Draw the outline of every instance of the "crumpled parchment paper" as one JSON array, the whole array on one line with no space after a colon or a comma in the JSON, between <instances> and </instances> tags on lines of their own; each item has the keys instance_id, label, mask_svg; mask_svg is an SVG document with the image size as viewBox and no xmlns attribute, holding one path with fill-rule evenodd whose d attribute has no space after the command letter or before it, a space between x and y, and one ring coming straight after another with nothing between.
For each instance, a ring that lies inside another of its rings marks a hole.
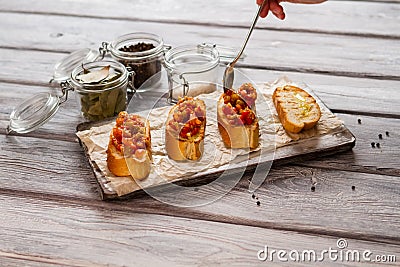
<instances>
[{"instance_id":1,"label":"crumpled parchment paper","mask_svg":"<svg viewBox=\"0 0 400 267\"><path fill-rule=\"evenodd\" d=\"M90 160L94 161L105 177L109 188L120 196L145 188L183 179L188 179L192 175L205 170L210 171L230 162L238 156L262 149L262 153L290 144L291 142L328 134L340 127L343 123L319 101L322 116L315 128L296 134L287 134L280 122L272 101L272 95L275 88L286 84L297 85L284 76L272 83L258 85L258 98L256 103L257 115L259 119L260 131L260 143L259 147L251 151L247 149L229 149L224 146L217 127L216 105L221 92L215 91L211 93L196 96L205 101L207 108L206 112L207 118L206 134L204 142L205 147L203 155L199 161L176 162L170 159L167 155L164 144L165 123L171 106L162 107L138 113L150 121L151 129L153 160L151 174L146 178L137 182L130 177L117 177L108 170L106 161L107 157L106 152L109 140L109 135L115 123L110 123L75 133L87 148ZM313 94L310 89L300 86L311 94Z\"/></svg>"}]
</instances>

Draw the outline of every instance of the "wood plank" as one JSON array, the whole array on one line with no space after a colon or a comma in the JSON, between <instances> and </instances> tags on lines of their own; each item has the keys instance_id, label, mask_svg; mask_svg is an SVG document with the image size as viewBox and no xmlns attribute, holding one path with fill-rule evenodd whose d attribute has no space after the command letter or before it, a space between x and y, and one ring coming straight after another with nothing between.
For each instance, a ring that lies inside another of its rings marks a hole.
<instances>
[{"instance_id":1,"label":"wood plank","mask_svg":"<svg viewBox=\"0 0 400 267\"><path fill-rule=\"evenodd\" d=\"M97 195L97 186L88 163L84 157L80 145L76 142L58 141L38 138L7 136L1 135L0 167L1 171L6 171L1 182L1 188L17 188L23 190L52 193L61 195L72 196L82 196L82 193L88 194L92 197Z\"/></svg>"},{"instance_id":2,"label":"wood plank","mask_svg":"<svg viewBox=\"0 0 400 267\"><path fill-rule=\"evenodd\" d=\"M342 76L354 76L382 78L400 80L400 68L398 50L400 50L400 43L393 40L370 38L365 42L365 38L350 36L345 37L333 35L262 30L254 32L252 39L246 50L247 57L241 65L250 67L277 70L287 70L303 72L326 73L331 73ZM54 51L71 51L86 47L92 47L96 49L102 41L110 41L122 34L130 31L126 29L137 29L158 34L164 37L165 41L173 46L206 42L216 43L229 46L238 46L243 42L243 37L247 30L239 28L219 28L203 26L183 25L85 18L77 19L73 17L22 14L0 13L3 29L13 28L12 36L6 31L0 31L0 47ZM42 56L36 59L37 54L33 51L29 51L30 55L22 60L15 58L17 51L1 50L1 62L18 61L21 74L21 62L39 63L43 62ZM19 74L3 73L0 79L11 79ZM51 67L47 67L49 74L48 78L51 74ZM33 66L29 64L25 64L28 68ZM24 71L21 75L25 75Z\"/></svg>"},{"instance_id":3,"label":"wood plank","mask_svg":"<svg viewBox=\"0 0 400 267\"><path fill-rule=\"evenodd\" d=\"M339 118L343 120L345 124L352 132L356 134L357 141L353 151L344 152L333 157L326 157L300 164L303 166L310 166L322 168L332 168L341 170L357 171L375 173L383 173L396 176L400 176L399 162L400 148L399 142L400 136L400 121L397 119L385 119L374 117L360 116L356 116L345 114L339 114ZM380 144L380 148L370 146L372 142ZM379 139L379 134L382 134L382 139ZM359 118L362 124L357 123ZM388 131L389 136L385 135Z\"/></svg>"},{"instance_id":4,"label":"wood plank","mask_svg":"<svg viewBox=\"0 0 400 267\"><path fill-rule=\"evenodd\" d=\"M24 136L32 136L40 138L61 140L73 142L76 142L76 138L75 134L76 130L76 125L85 121L81 115L80 115L78 103L75 99L74 94L71 94L70 99L62 105L56 115L47 123L38 129L31 133L24 134ZM41 92L50 92L56 95L60 95L60 90L56 88L52 88L44 86L36 86L20 85L4 83L0 83L0 134L5 134L6 128L9 124L10 115L13 109L23 101Z\"/></svg>"},{"instance_id":5,"label":"wood plank","mask_svg":"<svg viewBox=\"0 0 400 267\"><path fill-rule=\"evenodd\" d=\"M400 83L397 81L393 81L374 79L366 79L315 74L261 70L242 68L239 70L256 84L273 81L279 77L286 76L298 83L302 83L308 85L329 108L335 112L344 113L348 112L354 114L362 114L367 115L400 118L400 91L399 93Z\"/></svg>"},{"instance_id":6,"label":"wood plank","mask_svg":"<svg viewBox=\"0 0 400 267\"><path fill-rule=\"evenodd\" d=\"M10 137L0 136L1 143L0 162L0 170L3 174L0 189L0 193L19 196L23 195L60 202L86 206L107 207L113 210L128 210L145 213L171 215L196 219L200 218L215 221L286 230L292 229L313 233L342 236L348 238L362 238L366 240L400 243L400 236L397 230L400 225L400 213L396 206L400 197L398 193L400 182L396 177L381 175L291 166L275 168L269 174L266 183L256 192L262 204L258 207L248 190L250 176L246 175L233 190L221 199L202 207L192 208L180 208L161 203L145 195L126 201L108 203L100 201L96 188L95 181L78 144L60 141L51 141L26 137ZM190 200L196 191L207 198L216 191L221 183L217 183L217 189L210 191L201 188L187 196L173 190L168 191L171 196ZM313 181L317 183L315 192L310 191ZM350 188L354 185L356 190Z\"/></svg>"},{"instance_id":7,"label":"wood plank","mask_svg":"<svg viewBox=\"0 0 400 267\"><path fill-rule=\"evenodd\" d=\"M334 77L324 75L291 73L285 72L275 72L247 69L240 69L247 75L252 78L254 82L259 83L269 80L273 80L282 75L286 75L293 80L307 83L327 105L331 109L335 111L362 114L372 114L378 116L384 116L398 118L400 117L400 94L398 90L400 82L396 81L365 80L356 78ZM75 133L76 125L84 121L79 114L77 102L72 95L69 101L64 104L56 115L50 122L43 126L38 130L24 136L29 136L70 141L76 140ZM54 89L44 86L34 86L5 83L0 83L0 133L4 134L9 120L9 116L13 108L26 98L30 97L36 93L46 91L58 93L58 89ZM372 123L371 127L383 127L376 118ZM392 121L384 120L382 122L391 125L397 125L396 120ZM350 126L357 121L355 118L344 122ZM363 131L359 136L357 130L351 129L360 138L364 138ZM372 132L373 128L368 130Z\"/></svg>"},{"instance_id":8,"label":"wood plank","mask_svg":"<svg viewBox=\"0 0 400 267\"><path fill-rule=\"evenodd\" d=\"M39 262L35 262L30 260L20 259L8 258L4 257L0 257L0 264L4 267L26 266L33 267L56 267L61 266L58 264L54 264ZM68 265L65 265L65 266L69 266ZM70 266L72 266L73 265L69 265Z\"/></svg>"},{"instance_id":9,"label":"wood plank","mask_svg":"<svg viewBox=\"0 0 400 267\"><path fill-rule=\"evenodd\" d=\"M186 209L187 213L178 215L209 220L283 230L291 230L316 234L323 234L374 241L388 242L398 244L400 240L396 230L400 225L400 217L397 209L399 181L394 177L338 171L330 171L300 167L287 166L274 169L269 173L266 183L255 192L261 206L256 205L257 200L253 199L248 190L249 182L247 181L250 177L246 176L236 187L221 199L200 207ZM213 191L200 189L186 196L177 190L168 192L171 197L188 200L188 205L192 195L200 192L204 198L212 197L218 189L218 185ZM148 202L146 198L138 198L120 203L126 207L136 209L138 203ZM157 208L160 212L173 213L162 206ZM316 188L314 193L310 188L314 183ZM356 190L351 190L354 185Z\"/></svg>"},{"instance_id":10,"label":"wood plank","mask_svg":"<svg viewBox=\"0 0 400 267\"><path fill-rule=\"evenodd\" d=\"M400 175L400 171L397 160L397 156L400 152L398 147L400 121L396 119L355 115L338 114L345 124L357 138L356 146L353 150L334 157L325 158L306 163L309 166L367 172L390 175ZM347 101L345 96L335 95L333 91L337 89L345 94L345 90L340 85L336 86L330 86L331 80L323 81L319 81L319 77L314 77L308 76L310 82L314 81L322 85L313 87L318 89L319 93L326 88L332 91L321 94L321 98L328 103L333 103L330 107L334 109L343 107L340 105L345 105L345 108L353 112L377 112L381 109L392 112L389 110L399 105L400 101L397 100L394 93L390 99L385 93L376 93L377 97L380 101L376 101L368 93L368 88L357 88L362 85L357 83L351 84L353 88L362 94L358 101L350 99L357 99L357 95L355 95ZM49 122L38 130L22 136L76 142L75 130L77 124L81 123L83 120L79 114L77 105L75 99L70 99L65 106L61 108L57 115ZM17 105L22 100L38 91L42 91L43 87L27 86L23 86L12 84L0 83L0 90L1 94L0 101L0 134L5 134L5 129L9 122L9 115L13 107ZM385 82L380 82L382 92L391 90L394 92L396 88L385 87ZM382 148L378 149L372 149L370 142L380 142ZM341 78L332 80L333 81L341 81L348 84L348 80L355 80L357 79ZM378 136L380 132L383 136L384 140L379 141ZM19 137L17 142L23 142L23 137ZM390 132L390 137L386 137L385 131ZM73 151L83 152L80 147ZM358 124L358 119L362 119L362 125ZM390 100L396 100L398 103L394 103ZM368 103L374 103L373 107ZM66 142L60 145L65 146Z\"/></svg>"},{"instance_id":11,"label":"wood plank","mask_svg":"<svg viewBox=\"0 0 400 267\"><path fill-rule=\"evenodd\" d=\"M28 253L24 255L25 254L18 253L4 252L0 251L0 263L2 267L28 266L31 267L57 267L64 266L77 267L90 266L94 267L94 265L81 261L76 261L65 259L56 258L52 258L40 256L33 256ZM98 266L100 265L95 265ZM106 265L101 265L104 266Z\"/></svg>"},{"instance_id":12,"label":"wood plank","mask_svg":"<svg viewBox=\"0 0 400 267\"><path fill-rule=\"evenodd\" d=\"M2 213L0 233L2 237L0 250L37 257L60 259L60 266L64 262L79 266L125 266L134 264L139 266L209 266L219 264L234 266L253 265L262 263L257 258L257 252L267 246L271 249L298 250L312 249L319 252L330 247L335 248L338 237L299 234L294 232L271 230L254 227L242 226L197 220L127 212L105 207L101 208L54 202L26 197L22 198L0 195L3 204L1 208ZM349 249L370 250L376 255L399 255L400 246L388 244L347 239ZM364 263L342 262L343 266L357 266ZM283 264L276 259L267 265L279 266ZM300 262L299 266L307 266L309 262ZM325 263L329 265L335 264L327 259Z\"/></svg>"},{"instance_id":13,"label":"wood plank","mask_svg":"<svg viewBox=\"0 0 400 267\"><path fill-rule=\"evenodd\" d=\"M132 212L136 212L172 214L189 218L205 218L216 221L225 222L232 222L233 217L234 223L243 224L251 226L261 226L261 228L274 228L284 230L292 230L331 235L343 236L349 238L358 238L369 240L382 241L399 245L399 236L390 234L399 228L399 218L396 207L393 203L398 203L398 191L399 185L392 177L367 174L357 174L345 172L336 172L317 169L301 168L288 169L286 174L283 168L285 180L280 180L283 170L279 170L268 185L268 190L263 191L259 190L258 195L262 201L262 208L265 204L280 207L281 210L271 216L269 208L267 212L259 212L253 215L248 207L248 202L244 200L247 195L246 188L246 182L242 182L239 186L238 190L229 195L225 202L209 207L204 207L183 212L176 208L169 208L158 204L154 201L145 198L145 204L139 208L131 206L138 204L135 200L119 203L99 203L96 201L89 202L90 196L96 195L92 187L85 188L81 198L76 200L70 196L82 189L79 185L86 182L83 178L74 186L75 190L70 190L60 193L62 184L65 188L66 180L70 179L69 173L66 174L63 170L55 174L59 177L53 181L54 177L47 174L41 175L46 172L43 167L49 160L53 163L60 160L51 161L52 157L50 152L43 157L41 166L35 165L39 162L34 162L31 170L38 170L42 177L48 177L44 180L50 180L49 187L56 183L60 183L58 187L52 189L51 193L43 193L42 191L47 185L43 186L43 180L34 185L34 189L30 188L26 189L28 197L33 196L30 201L14 205L14 202L6 202L6 206L15 207L20 207L19 213L26 213L27 206L35 206L30 203L35 202L41 198L47 199L36 205L44 209L37 208L33 208L33 212L41 214L45 216L40 223L38 221L36 225L45 222L47 226L50 223L51 234L45 231L41 232L39 227L27 228L12 227L3 229L9 233L16 231L18 237L24 237L33 232L33 244L37 244L38 240L47 245L39 247L37 251L39 255L50 248L50 253L52 257L58 252L57 248L61 247L68 242L71 237L71 231L76 227L71 227L67 230L58 228L59 224L65 225L65 221L70 222L71 218L81 218L78 216L73 217L74 213L68 213L63 217L59 217L59 221L54 224L48 222L53 222L58 219L57 214L52 209L60 209L60 203L68 202L70 206L84 206L89 210L89 214L94 213L100 217L93 218L84 214L83 218L89 218L88 221L84 221L78 231L77 239L85 242L92 237L92 233L99 230L91 228L89 232L87 225L91 223L97 226L101 225L103 229L107 232L106 237L102 236L95 236L91 242L96 251L100 255L105 255L113 260L108 250L102 248L98 250L95 241L102 240L111 240L115 243L121 243L124 245L120 254L122 256L131 251L131 247L144 239L143 235L139 235L135 238L127 240L128 235L134 231L136 224L129 228L115 240L115 234L107 228L109 219L116 220L119 228L123 228L127 225L131 226L132 222L136 222L136 213L134 218L128 216L132 216ZM242 256L242 252L237 253L235 249L226 253L227 244L219 244L215 247L225 249L222 253L224 262L231 265L234 257L234 263L241 264L249 262L247 254ZM315 176L318 182L317 187L318 192L316 196L312 197L299 198L298 195L307 192L303 189L309 186L310 175L306 173L310 170L317 173ZM18 189L14 190L13 187L9 187L11 179L16 177L9 177L5 187L1 184L1 192L8 197L12 195L19 197L23 193ZM170 239L169 235L159 238L153 238L153 234L150 234L151 241L146 244L145 248L153 247L153 242L160 246L155 247L158 252L157 247L164 248L167 240L170 246ZM233 241L226 235L221 235L215 238L215 233L219 233L230 228L222 226L207 233L213 239ZM193 242L193 235L182 241L179 236L173 243L178 244L184 248L188 248ZM165 227L166 224L170 224L168 220L161 220L160 225L150 225L149 230L145 227L146 237L148 232L154 229ZM144 218L139 218L139 225L147 225L149 221L158 221L158 216L149 219L147 214ZM349 186L349 177L351 181L356 182L356 196L348 194ZM194 230L185 224L172 224L173 229L187 229L191 234ZM203 229L210 229L214 227L207 225L197 224L197 221L190 220L189 224L194 223L198 226L197 230L203 233ZM29 214L26 216L21 216L18 221L28 222L38 219ZM293 233L287 233L287 236L277 235L275 239L283 239L282 246L288 242L284 239L292 238ZM74 265L79 263L86 264L92 263L84 257L92 257L84 255L82 258L78 258ZM202 261L205 265L213 263L213 260L221 255L210 252L212 255L210 260ZM76 258L74 254L79 254L80 250L76 249L67 250L67 254L72 254L68 258ZM40 145L40 142L34 143L34 148L40 147L48 149L48 141ZM64 164L72 164L67 168L74 168L77 160L67 160ZM241 232L241 227L235 230L245 234L251 238L245 240L246 243L252 241L253 235L248 235L246 231ZM209 244L205 238L200 245L199 251L204 251L204 246ZM21 242L21 246L26 245L25 250L31 252L30 243L25 242ZM5 238L10 245L15 239L12 234ZM24 147L33 154L38 156L37 151L30 147ZM347 216L335 222L330 221L337 219L338 214L345 214ZM131 261L143 255L135 252L130 259ZM123 213L124 218L130 218L119 223L119 213ZM371 162L371 158L367 158L369 153L366 153L361 160ZM167 232L175 237L182 232L179 231ZM188 265L186 260L188 256L183 255L182 265ZM266 236L275 235L268 232L262 232L260 236ZM295 240L296 244L303 244L304 240L301 238ZM296 179L296 171L304 176L299 180ZM14 217L8 221L3 219L4 224L8 225L8 222L14 223ZM389 151L391 155L397 155L397 148ZM155 258L154 254L149 253L144 256L153 259ZM298 212L309 212L310 214L302 217ZM233 208L231 203L235 203L239 199L238 207ZM68 157L69 152L60 151L64 157ZM294 213L293 217L289 218L284 212ZM266 217L270 217L267 221L261 220L259 216ZM357 211L349 217L347 213L353 211L354 208ZM9 151L5 150L4 158L9 157ZM290 203L298 204L289 208L285 207ZM26 164L32 163L28 157L25 157ZM315 212L322 207L318 205L323 205L321 214ZM391 175L397 175L391 168L389 171ZM111 212L112 216L104 216L105 212ZM289 203L284 199L289 192ZM326 243L335 244L336 238ZM57 241L60 235L65 243ZM52 202L52 207L48 210L48 202ZM15 209L8 212L10 216L14 214ZM346 224L352 225L350 229L344 228ZM328 163L324 167L331 168L332 164ZM72 154L76 154L75 148L71 148ZM282 68L279 66L271 66L272 69ZM304 200L301 205L295 202L300 200ZM31 174L29 179L38 179ZM371 172L377 172L373 169L377 166L372 166ZM389 169L391 164L396 163L393 161L389 161ZM243 240L242 236L237 236L238 240ZM51 239L54 235L58 237L56 240ZM349 120L353 120L354 116L349 116ZM206 259L210 258L210 254L206 254ZM314 243L314 238L307 243ZM46 212L52 213L48 218ZM159 230L164 234L167 230ZM382 248L382 252L386 252L386 248ZM340 165L340 161L338 165L333 166L333 169ZM65 121L65 118L60 118L60 121ZM373 134L372 129L367 134ZM155 263L155 264L165 263L165 261ZM394 78L390 74L387 78ZM265 198L262 193L268 194ZM86 246L80 245L83 250ZM386 126L389 124L381 124L381 126ZM366 140L371 137L366 135ZM339 185L337 184L336 177L339 181ZM370 72L365 76L371 76ZM325 194L329 196L325 200ZM76 214L82 214L79 210ZM398 247L396 247L396 253L398 253ZM324 224L329 225L326 229ZM22 142L27 140L21 138ZM286 66L283 68L292 69ZM13 166L6 166L6 169ZM21 249L18 246L15 250ZM345 158L342 160L347 160L350 158ZM292 183L297 185L292 187ZM165 208L160 210L155 208ZM313 225L309 225L311 220ZM284 201L285 205L280 204ZM21 179L20 182L26 182ZM370 180L377 181L374 183ZM194 247L198 248L195 243ZM352 102L350 100L347 105ZM10 158L14 159L14 155ZM357 157L354 161L358 161ZM324 219L321 215L325 215ZM104 223L106 219L108 223ZM3 160L3 163L8 161ZM123 262L120 264L127 264ZM117 219L113 216L116 215ZM46 243L50 239L51 241Z\"/></svg>"},{"instance_id":14,"label":"wood plank","mask_svg":"<svg viewBox=\"0 0 400 267\"><path fill-rule=\"evenodd\" d=\"M71 0L64 0L55 2L50 0L44 1L23 0L18 6L8 1L1 6L1 11L9 11L21 13L50 14L56 14L66 16L70 16L113 19L118 20L145 21L157 21L167 23L194 24L235 27L248 27L255 11L256 5L245 0L231 1L227 0L215 1L186 1L178 3L172 0L158 2L160 1L134 1L118 0L110 2L106 2L99 0L81 3ZM354 34L364 36L373 36L391 38L400 38L400 34L398 26L400 19L397 15L400 11L400 7L395 3L378 3L362 1L328 1L322 4L310 6L304 5L283 4L287 14L286 20L281 21L271 16L265 20L260 20L257 26L258 28L288 31L325 32L340 34Z\"/></svg>"}]
</instances>

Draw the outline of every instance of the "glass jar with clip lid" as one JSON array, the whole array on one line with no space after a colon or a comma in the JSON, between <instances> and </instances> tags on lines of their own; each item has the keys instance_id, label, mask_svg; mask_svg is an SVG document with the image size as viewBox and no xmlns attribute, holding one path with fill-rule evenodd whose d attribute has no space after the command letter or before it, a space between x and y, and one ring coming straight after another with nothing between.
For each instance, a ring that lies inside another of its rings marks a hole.
<instances>
[{"instance_id":1,"label":"glass jar with clip lid","mask_svg":"<svg viewBox=\"0 0 400 267\"><path fill-rule=\"evenodd\" d=\"M220 63L224 63L228 62L235 57L235 50L232 48L214 44L206 43L195 45L189 45L179 46L171 49L165 53L165 64L168 76L168 87L169 89L167 101L170 103L176 103L178 97L196 95L203 93L209 93L216 90L216 85L220 76Z\"/></svg>"},{"instance_id":2,"label":"glass jar with clip lid","mask_svg":"<svg viewBox=\"0 0 400 267\"><path fill-rule=\"evenodd\" d=\"M100 55L93 50L87 49L83 49L72 53L56 64L53 78L49 81L58 83L61 88L61 95L55 94L48 92L40 93L27 99L14 108L10 116L10 122L7 128L7 133L15 132L20 133L28 133L40 127L52 118L56 113L61 105L68 100L70 91L75 91L82 116L86 119L92 121L100 120L117 115L121 111L125 110L127 105L127 93L128 87L133 87L132 83L134 74L133 72L128 72L126 68L118 62L105 60L97 61Z\"/></svg>"},{"instance_id":3,"label":"glass jar with clip lid","mask_svg":"<svg viewBox=\"0 0 400 267\"><path fill-rule=\"evenodd\" d=\"M129 69L135 72L134 86L135 91L142 92L147 91L160 81L160 72L163 64L164 54L167 51L172 47L164 44L163 39L159 36L151 33L139 32L129 33L118 37L110 43L104 41L99 49L102 56L103 57L110 54L113 59L121 63Z\"/></svg>"}]
</instances>

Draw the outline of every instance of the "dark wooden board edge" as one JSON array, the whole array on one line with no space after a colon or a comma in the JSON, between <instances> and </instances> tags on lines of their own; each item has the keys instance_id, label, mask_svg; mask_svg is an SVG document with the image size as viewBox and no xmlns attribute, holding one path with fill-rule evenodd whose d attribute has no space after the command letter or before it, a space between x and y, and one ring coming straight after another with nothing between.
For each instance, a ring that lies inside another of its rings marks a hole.
<instances>
[{"instance_id":1,"label":"dark wooden board edge","mask_svg":"<svg viewBox=\"0 0 400 267\"><path fill-rule=\"evenodd\" d=\"M351 149L355 146L356 138L344 125L336 132L291 143L290 144L276 149L274 158L272 163L272 167L278 166L291 163L307 161L319 157L324 157L346 151ZM79 139L80 144L83 148L85 155L88 160L99 187L100 196L102 200L121 200L142 195L145 193L143 189L127 194L123 196L119 196L107 187L108 182L94 161L90 160L87 148ZM219 177L226 169L222 169L211 173L197 175L190 178L174 182L174 184L185 186L194 186L212 181ZM232 175L243 172L243 167L247 173L255 170L258 164L271 163L270 157L264 161L259 157L250 160L244 164L239 164L229 170L229 174ZM92 123L88 122L82 123L77 126L77 131L87 130L94 126L97 126L114 121L111 119L105 121ZM322 143L322 147L317 147L304 152L303 148L304 140L311 141L315 143ZM163 184L152 187L152 189L158 189L167 185ZM338 142L331 139L336 136L342 141ZM297 153L288 154L289 151L297 150ZM325 147L325 143L331 143Z\"/></svg>"}]
</instances>

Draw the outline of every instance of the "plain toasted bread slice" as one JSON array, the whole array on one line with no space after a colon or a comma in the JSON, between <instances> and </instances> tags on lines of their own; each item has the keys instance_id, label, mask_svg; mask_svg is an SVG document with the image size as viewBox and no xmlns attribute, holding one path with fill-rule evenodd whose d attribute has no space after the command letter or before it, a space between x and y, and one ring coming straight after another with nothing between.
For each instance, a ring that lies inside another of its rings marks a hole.
<instances>
[{"instance_id":1,"label":"plain toasted bread slice","mask_svg":"<svg viewBox=\"0 0 400 267\"><path fill-rule=\"evenodd\" d=\"M301 88L289 85L276 88L273 94L272 98L281 123L286 131L292 133L298 133L303 130L307 130L313 128L318 122L321 116L320 108L315 99L309 94Z\"/></svg>"}]
</instances>

